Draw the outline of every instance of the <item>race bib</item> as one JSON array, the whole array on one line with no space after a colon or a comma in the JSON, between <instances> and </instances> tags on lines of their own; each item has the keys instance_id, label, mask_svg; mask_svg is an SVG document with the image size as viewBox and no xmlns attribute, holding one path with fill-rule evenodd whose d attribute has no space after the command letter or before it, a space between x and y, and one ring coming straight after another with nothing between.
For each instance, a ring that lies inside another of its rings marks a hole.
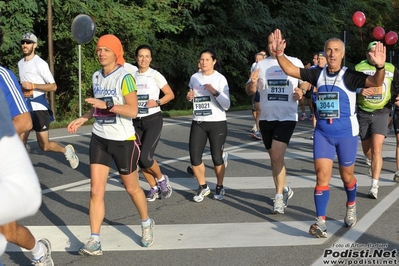
<instances>
[{"instance_id":1,"label":"race bib","mask_svg":"<svg viewBox=\"0 0 399 266\"><path fill-rule=\"evenodd\" d=\"M193 109L194 115L199 116L205 116L212 115L211 103L211 99L210 96L195 96L193 100Z\"/></svg>"},{"instance_id":2,"label":"race bib","mask_svg":"<svg viewBox=\"0 0 399 266\"><path fill-rule=\"evenodd\" d=\"M149 94L144 94L142 95L137 95L138 99L138 114L148 114L149 112L148 107L147 109L146 105L149 99Z\"/></svg>"},{"instance_id":3,"label":"race bib","mask_svg":"<svg viewBox=\"0 0 399 266\"><path fill-rule=\"evenodd\" d=\"M318 92L317 95L317 99L316 103L317 109L319 115L319 119L333 119L338 118L340 117L339 104L339 93L337 92Z\"/></svg>"},{"instance_id":4,"label":"race bib","mask_svg":"<svg viewBox=\"0 0 399 266\"><path fill-rule=\"evenodd\" d=\"M111 112L106 109L95 108L94 114L93 115L96 120L99 124L116 124L116 114ZM113 97L105 97L103 98L97 98L104 101L106 102L111 101L113 101L112 98Z\"/></svg>"},{"instance_id":5,"label":"race bib","mask_svg":"<svg viewBox=\"0 0 399 266\"><path fill-rule=\"evenodd\" d=\"M365 97L365 99L370 100L382 100L383 87L381 86L377 87L373 87L372 90L373 88L373 94L369 96Z\"/></svg>"},{"instance_id":6,"label":"race bib","mask_svg":"<svg viewBox=\"0 0 399 266\"><path fill-rule=\"evenodd\" d=\"M289 86L289 81L285 79L284 80L268 79L267 84L268 84L267 91L268 101L288 101L289 93L290 95Z\"/></svg>"}]
</instances>

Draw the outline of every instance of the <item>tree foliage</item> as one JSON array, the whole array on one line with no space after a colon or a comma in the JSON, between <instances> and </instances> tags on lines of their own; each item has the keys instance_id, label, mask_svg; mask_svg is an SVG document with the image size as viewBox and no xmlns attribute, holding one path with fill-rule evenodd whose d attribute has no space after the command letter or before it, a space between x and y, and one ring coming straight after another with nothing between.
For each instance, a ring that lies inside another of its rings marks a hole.
<instances>
[{"instance_id":1,"label":"tree foliage","mask_svg":"<svg viewBox=\"0 0 399 266\"><path fill-rule=\"evenodd\" d=\"M208 47L214 48L218 56L218 70L225 75L229 83L233 105L249 103L251 99L244 93L244 88L254 56L260 49L267 49L267 34L276 27L281 29L287 41L286 53L304 60L311 60L312 53L322 50L326 40L332 37L340 37L345 30L347 34L346 63L349 67L364 58L365 48L369 41L373 40L372 31L376 26L381 26L387 31L399 31L399 24L395 15L399 9L398 1L382 0L287 0L283 1L271 0L118 0L113 1L97 0L52 0L53 45L55 77L58 87L56 94L57 119L68 119L77 116L79 103L78 46L71 33L71 23L78 14L88 14L94 19L96 27L96 37L89 43L81 46L82 52L82 98L91 97L91 77L93 72L99 68L94 51L98 36L109 33L114 34L120 38L124 47L126 61L134 64L134 51L139 44L150 44L154 50L153 64L167 79L176 95L176 99L164 107L164 109L180 109L191 108L185 99L189 78L197 69L197 59L201 50ZM0 49L0 63L17 73L17 62L22 55L19 41L23 33L31 31L39 38L37 53L47 60L48 54L47 1L21 0L0 1L0 27L5 35L4 42ZM352 23L352 14L358 10L365 12L367 19L365 25L359 29Z\"/></svg>"}]
</instances>

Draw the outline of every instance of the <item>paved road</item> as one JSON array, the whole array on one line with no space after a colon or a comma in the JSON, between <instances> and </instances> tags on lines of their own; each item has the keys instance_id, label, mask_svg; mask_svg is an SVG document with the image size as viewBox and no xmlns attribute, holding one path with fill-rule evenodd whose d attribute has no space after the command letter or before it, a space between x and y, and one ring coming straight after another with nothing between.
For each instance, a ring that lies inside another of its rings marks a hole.
<instances>
[{"instance_id":1,"label":"paved road","mask_svg":"<svg viewBox=\"0 0 399 266\"><path fill-rule=\"evenodd\" d=\"M350 229L343 227L346 195L338 175L337 166L335 162L331 186L331 197L328 209L328 239L319 239L308 236L308 230L315 218L313 195L315 180L312 156L311 121L302 121L298 123L286 155L288 181L295 193L284 215L271 214L274 192L269 158L261 142L253 140L249 136L253 121L249 111L228 112L229 134L225 148L229 155L229 162L225 179L226 195L223 201L212 200L212 194L201 203L191 201L197 187L195 179L185 172L189 163L188 150L188 140L191 117L165 119L162 137L157 150L157 158L163 170L170 178L174 191L170 199L149 203L149 213L156 222L154 246L147 248L140 247L141 234L139 217L117 177L115 169L111 171L106 194L106 214L101 233L104 256L89 257L77 255L77 250L88 238L90 233L88 212L89 184L88 146L91 126L82 128L78 134L68 134L65 129L52 130L50 134L53 139L63 144L72 143L77 151L81 161L77 170L71 170L63 155L43 152L39 149L33 135L28 144L28 151L41 182L43 191L43 205L35 216L20 221L38 238L46 237L52 242L54 265L321 265L332 262L322 258L325 252L336 255L344 251L340 245L355 244L358 250L374 249L378 247L385 252L398 249L399 233L397 220L399 209L399 187L391 180L395 169L395 141L393 133L389 134L384 145L384 163L378 201L367 198L370 179L359 144L358 159L355 171L358 182L358 224ZM2 259L5 265L29 265L31 254L9 243ZM206 150L205 160L208 182L213 192L216 179L212 169L209 151ZM146 193L149 188L141 176L140 181ZM357 265L365 265L356 260ZM376 265L371 262L366 265Z\"/></svg>"}]
</instances>

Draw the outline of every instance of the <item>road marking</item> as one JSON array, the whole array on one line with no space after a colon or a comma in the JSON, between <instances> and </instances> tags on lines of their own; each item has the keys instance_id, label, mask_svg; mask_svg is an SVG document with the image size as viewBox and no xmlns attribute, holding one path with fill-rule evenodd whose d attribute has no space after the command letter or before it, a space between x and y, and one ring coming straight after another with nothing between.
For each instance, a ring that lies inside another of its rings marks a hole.
<instances>
[{"instance_id":1,"label":"road marking","mask_svg":"<svg viewBox=\"0 0 399 266\"><path fill-rule=\"evenodd\" d=\"M101 231L101 240L103 251L146 250L205 249L214 248L257 247L295 246L310 245L321 245L330 239L326 238L321 239L310 236L308 232L310 226L315 221L287 221L285 222L236 223L202 224L191 224L155 225L155 229L154 233L155 239L154 245L149 248L142 248L140 243L141 239L141 229L140 225L132 225L102 226ZM53 252L58 251L76 252L88 238L90 235L90 226L27 226L28 228L37 239L44 238L48 238L51 242ZM343 221L333 220L328 220L327 224L330 235L334 235L343 225ZM17 246L8 243L6 252L17 252L22 250Z\"/></svg>"},{"instance_id":2,"label":"road marking","mask_svg":"<svg viewBox=\"0 0 399 266\"><path fill-rule=\"evenodd\" d=\"M379 218L392 204L396 203L399 198L399 187L397 187L374 207L364 215L360 221L339 239L334 243L340 244L355 243L367 230L370 226L376 222ZM323 265L323 260L327 260L321 255L313 264L313 266ZM329 248L334 252L340 250L340 248L334 247ZM392 226L396 226L396 221L392 221L394 225Z\"/></svg>"},{"instance_id":3,"label":"road marking","mask_svg":"<svg viewBox=\"0 0 399 266\"><path fill-rule=\"evenodd\" d=\"M153 247L146 249L140 247L140 240L141 230L139 225L113 226L102 226L102 242L104 251L121 250L157 250L180 249L270 246L315 245L324 244L328 239L319 239L311 237L307 233L310 225L315 221L292 221L290 222L265 222L261 223L213 224L156 225L156 242ZM36 237L46 237L50 235L54 251L77 251L90 232L90 226L27 226ZM355 242L399 197L399 189L396 188L360 220L356 226L350 229L338 242L342 243ZM271 177L225 177L225 185L226 189L254 189L275 188ZM269 159L266 151L255 153L243 153L239 151L254 145L264 145L258 140L227 148L230 160ZM90 179L43 190L43 194L61 190L74 191L90 191ZM292 188L302 187L314 187L315 175L309 176L287 176L289 184ZM194 178L172 177L171 182L175 190L192 190L196 188L197 184ZM301 159L312 160L312 152L300 152L289 148L286 153L287 159ZM333 236L342 226L342 221L327 220L329 235ZM107 190L124 190L118 179L110 178ZM391 181L392 174L381 175L380 186L391 186L396 184ZM356 175L359 186L370 186L370 178L365 175ZM300 143L311 145L313 141L307 138L299 137L293 137L290 143ZM184 161L189 161L189 156L164 161L159 165L164 165ZM331 180L331 186L342 187L342 182L338 176L333 176ZM83 133L58 137L50 139L61 139L91 135L91 133ZM6 247L8 252L21 251L21 249L10 244ZM395 158L395 151L384 151L382 156ZM396 144L394 139L387 139L383 144L392 145ZM309 133L314 130L295 132L293 136ZM364 160L364 155L359 150L357 157ZM140 186L149 187L145 181L140 180ZM204 160L210 160L209 153L205 153ZM221 235L220 231L235 233ZM214 184L214 177L210 177L210 184ZM320 265L321 257L313 265ZM175 123L166 123L166 126L177 124ZM187 124L192 122L188 121L179 124ZM118 173L112 173L112 177Z\"/></svg>"}]
</instances>

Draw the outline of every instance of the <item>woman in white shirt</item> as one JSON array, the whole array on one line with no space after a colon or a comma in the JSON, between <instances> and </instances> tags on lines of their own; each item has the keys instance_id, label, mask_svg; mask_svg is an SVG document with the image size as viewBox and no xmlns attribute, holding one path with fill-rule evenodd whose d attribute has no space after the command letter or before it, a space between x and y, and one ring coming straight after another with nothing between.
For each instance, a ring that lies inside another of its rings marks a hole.
<instances>
[{"instance_id":1,"label":"woman in white shirt","mask_svg":"<svg viewBox=\"0 0 399 266\"><path fill-rule=\"evenodd\" d=\"M196 203L203 201L204 197L210 194L210 190L206 182L205 175L205 166L202 160L202 156L207 142L209 140L212 159L217 180L216 190L213 198L217 200L222 200L225 193L223 186L223 181L225 173L225 167L222 156L225 142L227 135L227 130L226 111L230 108L229 88L226 78L220 73L213 68L217 62L216 53L211 49L204 49L200 54L200 65L201 71L192 75L189 84L190 89L186 97L188 100L193 102L193 120L191 125L189 145L190 159L194 174L198 182L199 187L193 199Z\"/></svg>"}]
</instances>

